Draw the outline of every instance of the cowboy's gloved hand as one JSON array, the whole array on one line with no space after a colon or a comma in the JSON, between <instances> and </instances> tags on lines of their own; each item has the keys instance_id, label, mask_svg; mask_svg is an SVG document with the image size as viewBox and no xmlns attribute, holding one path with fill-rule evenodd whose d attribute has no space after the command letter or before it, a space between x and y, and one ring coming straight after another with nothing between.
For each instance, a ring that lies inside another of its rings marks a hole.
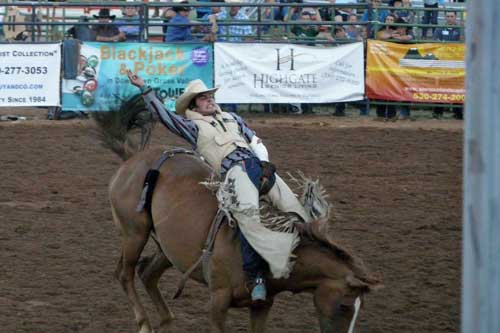
<instances>
[{"instance_id":1,"label":"cowboy's gloved hand","mask_svg":"<svg viewBox=\"0 0 500 333\"><path fill-rule=\"evenodd\" d=\"M269 178L273 176L276 171L276 169L275 165L269 162L265 161L261 161L262 175L262 177Z\"/></svg>"},{"instance_id":2,"label":"cowboy's gloved hand","mask_svg":"<svg viewBox=\"0 0 500 333\"><path fill-rule=\"evenodd\" d=\"M143 79L137 75L132 72L131 70L127 70L127 75L131 83L132 84L137 87L141 89L145 84Z\"/></svg>"}]
</instances>

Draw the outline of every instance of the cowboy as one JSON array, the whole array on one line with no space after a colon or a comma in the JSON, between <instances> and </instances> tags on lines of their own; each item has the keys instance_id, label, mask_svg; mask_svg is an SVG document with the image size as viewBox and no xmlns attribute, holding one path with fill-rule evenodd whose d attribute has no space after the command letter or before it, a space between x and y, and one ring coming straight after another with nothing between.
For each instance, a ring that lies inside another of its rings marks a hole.
<instances>
[{"instance_id":1,"label":"cowboy","mask_svg":"<svg viewBox=\"0 0 500 333\"><path fill-rule=\"evenodd\" d=\"M98 21L102 25L95 26L92 28L95 36L96 41L103 42L115 42L124 41L126 38L125 33L121 32L117 26L113 24L109 24L115 19L116 15L110 15L110 11L109 8L101 8L98 13L98 15L93 15Z\"/></svg>"},{"instance_id":2,"label":"cowboy","mask_svg":"<svg viewBox=\"0 0 500 333\"><path fill-rule=\"evenodd\" d=\"M209 88L200 80L194 80L188 83L184 92L176 101L176 113L168 112L151 87L145 86L143 79L128 70L129 81L141 90L147 108L157 113L162 123L172 132L188 141L193 147L221 177L224 181L217 194L219 205L226 209L238 224L244 270L247 280L247 287L251 295L252 301L262 301L266 299L265 275L269 268L274 278L287 278L291 270L290 255L299 240L296 232L288 233L272 231L266 228L260 223L259 206L259 193L266 196L275 207L282 211L297 214L305 223L311 219L289 187L274 171L274 167L269 163L268 152L263 143L237 114L223 112L215 102L213 95L219 88Z\"/></svg>"}]
</instances>

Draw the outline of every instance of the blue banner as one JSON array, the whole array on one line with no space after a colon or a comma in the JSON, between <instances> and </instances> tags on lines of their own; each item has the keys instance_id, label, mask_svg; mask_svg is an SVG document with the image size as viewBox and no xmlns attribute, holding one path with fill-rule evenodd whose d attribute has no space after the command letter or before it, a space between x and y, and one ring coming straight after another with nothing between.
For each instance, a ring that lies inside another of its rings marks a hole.
<instances>
[{"instance_id":1,"label":"blue banner","mask_svg":"<svg viewBox=\"0 0 500 333\"><path fill-rule=\"evenodd\" d=\"M188 82L195 79L200 79L208 86L213 86L213 50L211 45L207 44L122 43L108 43L86 42L81 45L80 50L78 68L73 71L76 75L68 79L63 79L63 111L106 111L118 109L122 102L138 94L139 89L130 84L125 71L129 69L141 76L146 83L157 90L157 94L165 103L169 110L174 110L175 100L183 91Z\"/></svg>"}]
</instances>

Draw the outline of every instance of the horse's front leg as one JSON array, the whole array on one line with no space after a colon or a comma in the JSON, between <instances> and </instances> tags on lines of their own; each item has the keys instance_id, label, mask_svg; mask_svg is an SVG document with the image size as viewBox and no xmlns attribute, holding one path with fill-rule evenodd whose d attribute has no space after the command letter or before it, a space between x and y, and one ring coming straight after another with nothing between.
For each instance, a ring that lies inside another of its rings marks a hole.
<instances>
[{"instance_id":1,"label":"horse's front leg","mask_svg":"<svg viewBox=\"0 0 500 333\"><path fill-rule=\"evenodd\" d=\"M225 321L227 312L229 308L231 301L231 288L224 288L211 291L210 300L210 318L211 332L224 332Z\"/></svg>"},{"instance_id":2,"label":"horse's front leg","mask_svg":"<svg viewBox=\"0 0 500 333\"><path fill-rule=\"evenodd\" d=\"M250 324L251 332L258 333L265 332L266 323L271 308L273 304L273 299L269 299L266 304L256 307L250 307Z\"/></svg>"}]
</instances>

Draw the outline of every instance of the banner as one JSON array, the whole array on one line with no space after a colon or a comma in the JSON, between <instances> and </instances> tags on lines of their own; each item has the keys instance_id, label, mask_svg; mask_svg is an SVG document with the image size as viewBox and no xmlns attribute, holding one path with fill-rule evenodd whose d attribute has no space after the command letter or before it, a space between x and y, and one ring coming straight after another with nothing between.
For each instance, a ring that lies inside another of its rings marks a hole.
<instances>
[{"instance_id":1,"label":"banner","mask_svg":"<svg viewBox=\"0 0 500 333\"><path fill-rule=\"evenodd\" d=\"M356 43L335 47L318 47L287 44L242 44L216 43L214 52L215 62L215 85L220 87L215 96L218 103L321 103L362 100L364 95L364 76L363 43Z\"/></svg>"},{"instance_id":2,"label":"banner","mask_svg":"<svg viewBox=\"0 0 500 333\"><path fill-rule=\"evenodd\" d=\"M122 102L138 94L140 90L129 83L126 70L129 69L141 76L147 84L157 90L157 95L164 100L168 109L173 111L175 104L175 98L182 94L187 83L194 79L201 79L208 86L212 86L213 69L212 46L207 44L184 44L144 43L109 43L88 42L81 44L80 53L80 62L74 78L63 80L63 110L98 111L106 111L118 109Z\"/></svg>"},{"instance_id":3,"label":"banner","mask_svg":"<svg viewBox=\"0 0 500 333\"><path fill-rule=\"evenodd\" d=\"M35 106L60 106L60 83L61 61L61 44L0 44L0 107Z\"/></svg>"},{"instance_id":4,"label":"banner","mask_svg":"<svg viewBox=\"0 0 500 333\"><path fill-rule=\"evenodd\" d=\"M372 99L415 102L438 103L464 103L465 93L464 79L465 75L465 64L464 59L465 45L452 43L402 44L372 40L368 40L367 49L367 65L366 84L367 96Z\"/></svg>"}]
</instances>

